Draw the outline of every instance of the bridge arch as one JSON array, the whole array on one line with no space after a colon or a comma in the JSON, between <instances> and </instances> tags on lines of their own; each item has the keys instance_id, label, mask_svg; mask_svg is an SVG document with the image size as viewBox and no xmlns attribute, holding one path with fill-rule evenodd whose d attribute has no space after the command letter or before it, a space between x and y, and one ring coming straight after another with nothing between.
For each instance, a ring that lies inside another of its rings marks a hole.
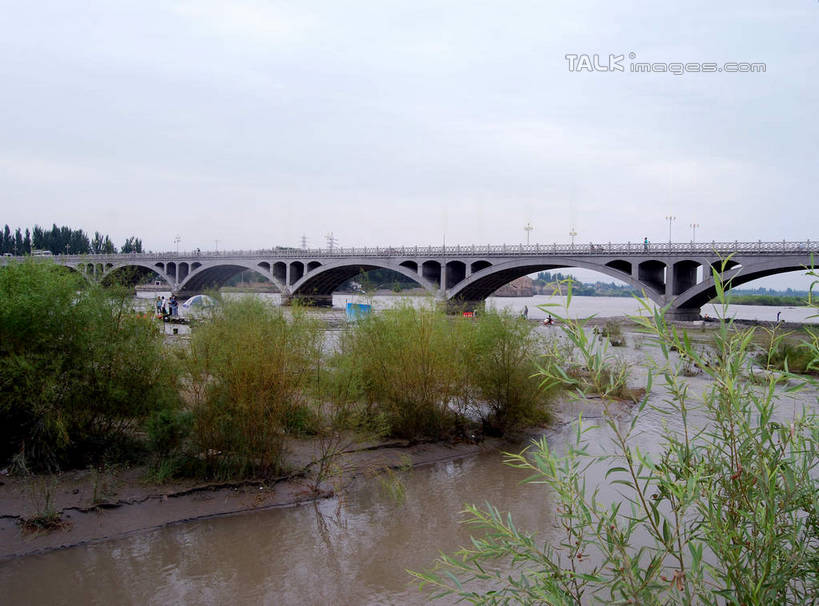
<instances>
[{"instance_id":1,"label":"bridge arch","mask_svg":"<svg viewBox=\"0 0 819 606\"><path fill-rule=\"evenodd\" d=\"M537 272L568 268L580 268L594 271L626 283L640 291L645 291L647 297L656 303L662 305L664 293L652 287L648 287L619 269L605 265L585 262L581 260L569 258L552 258L547 262L538 258L519 258L495 264L478 271L462 281L449 291L449 298L465 301L480 301L484 300L499 288L520 277Z\"/></svg>"},{"instance_id":2,"label":"bridge arch","mask_svg":"<svg viewBox=\"0 0 819 606\"><path fill-rule=\"evenodd\" d=\"M129 260L121 262L105 264L106 269L97 276L102 284L110 284L115 276L124 272L131 270L140 275L154 274L167 284L169 289L173 290L173 280L166 274L164 270L149 262L143 262L136 260ZM89 263L87 267L93 267Z\"/></svg>"},{"instance_id":3,"label":"bridge arch","mask_svg":"<svg viewBox=\"0 0 819 606\"><path fill-rule=\"evenodd\" d=\"M736 262L730 265L731 269L726 270L722 275L723 284L726 291L758 279L774 275L796 271L807 271L808 267L792 259L784 261L775 259L754 263L748 267ZM713 275L708 275L702 282L690 288L673 299L671 303L674 308L684 310L698 310L718 295Z\"/></svg>"},{"instance_id":4,"label":"bridge arch","mask_svg":"<svg viewBox=\"0 0 819 606\"><path fill-rule=\"evenodd\" d=\"M292 295L298 297L311 297L315 296L328 297L340 286L345 282L359 275L360 273L377 269L386 269L394 271L409 278L433 294L438 291L439 286L400 262L382 261L378 259L362 259L352 263L348 260L343 260L330 261L310 271L293 285L291 291Z\"/></svg>"},{"instance_id":5,"label":"bridge arch","mask_svg":"<svg viewBox=\"0 0 819 606\"><path fill-rule=\"evenodd\" d=\"M285 288L284 283L278 279L260 263L244 263L233 261L217 264L192 264L190 272L186 277L178 282L177 290L187 292L199 292L212 288L219 288L237 274L243 271L249 271L257 273L273 284L280 292L284 292Z\"/></svg>"}]
</instances>

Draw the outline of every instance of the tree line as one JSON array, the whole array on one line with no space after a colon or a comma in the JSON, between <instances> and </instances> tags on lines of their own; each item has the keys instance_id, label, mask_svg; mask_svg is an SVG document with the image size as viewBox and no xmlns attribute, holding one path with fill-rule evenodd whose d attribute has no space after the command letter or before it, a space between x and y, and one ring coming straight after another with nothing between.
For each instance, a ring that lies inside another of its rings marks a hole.
<instances>
[{"instance_id":1,"label":"tree line","mask_svg":"<svg viewBox=\"0 0 819 606\"><path fill-rule=\"evenodd\" d=\"M91 237L83 229L74 229L68 226L59 227L54 223L51 229L35 225L32 231L28 227L24 231L19 227L13 232L7 223L0 234L0 254L25 255L39 250L48 251L54 254L88 254L139 253L143 252L142 240L134 236L127 238L122 246L117 248L109 236L96 231Z\"/></svg>"}]
</instances>

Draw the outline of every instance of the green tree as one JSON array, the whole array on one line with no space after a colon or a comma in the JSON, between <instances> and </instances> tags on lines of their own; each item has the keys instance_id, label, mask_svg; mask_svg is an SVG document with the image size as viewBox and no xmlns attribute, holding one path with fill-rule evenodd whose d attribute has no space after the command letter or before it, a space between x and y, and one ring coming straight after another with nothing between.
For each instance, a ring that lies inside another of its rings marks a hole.
<instances>
[{"instance_id":1,"label":"green tree","mask_svg":"<svg viewBox=\"0 0 819 606\"><path fill-rule=\"evenodd\" d=\"M127 238L125 242L121 248L122 253L143 253L142 244L142 240L134 236L130 236L132 237Z\"/></svg>"}]
</instances>

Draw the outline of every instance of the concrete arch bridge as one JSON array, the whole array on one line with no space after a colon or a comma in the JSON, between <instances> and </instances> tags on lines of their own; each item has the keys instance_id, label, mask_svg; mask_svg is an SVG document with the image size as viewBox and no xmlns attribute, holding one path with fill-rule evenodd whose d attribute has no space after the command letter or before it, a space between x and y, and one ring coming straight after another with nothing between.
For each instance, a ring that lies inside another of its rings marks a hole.
<instances>
[{"instance_id":1,"label":"concrete arch bridge","mask_svg":"<svg viewBox=\"0 0 819 606\"><path fill-rule=\"evenodd\" d=\"M649 299L661 306L669 306L668 316L676 320L698 319L701 307L717 294L711 269L716 269L729 289L765 276L809 268L815 255L819 259L819 242L809 241L733 242L645 244L640 243L567 245L555 244L464 246L430 246L312 249L279 249L248 251L86 255L59 255L52 258L58 263L73 268L97 280L109 280L121 272L154 273L179 295L195 294L222 285L239 272L250 270L262 275L280 291L284 302L297 298L318 305L330 305L332 294L341 284L365 271L382 268L395 271L411 279L438 298L468 307L478 305L497 289L519 277L536 272L568 268L589 269L626 283L644 292Z\"/></svg>"}]
</instances>

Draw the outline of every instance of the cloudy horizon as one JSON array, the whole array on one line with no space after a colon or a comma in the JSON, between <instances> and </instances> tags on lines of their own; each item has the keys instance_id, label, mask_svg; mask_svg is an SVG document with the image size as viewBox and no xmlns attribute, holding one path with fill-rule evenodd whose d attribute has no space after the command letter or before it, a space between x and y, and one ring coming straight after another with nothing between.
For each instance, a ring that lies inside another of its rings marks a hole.
<instances>
[{"instance_id":1,"label":"cloudy horizon","mask_svg":"<svg viewBox=\"0 0 819 606\"><path fill-rule=\"evenodd\" d=\"M643 2L517 3L350 2L92 2L80 6L65 2L5 3L0 31L0 74L4 92L0 120L0 184L4 199L1 221L13 227L64 225L108 233L117 244L136 234L150 250L172 250L178 234L183 249L247 249L322 244L331 231L342 246L516 243L526 240L525 224L532 223L531 242L568 242L573 228L580 242L668 241L670 214L673 240L688 242L695 222L697 241L807 240L819 238L818 170L819 108L819 4L814 1L657 4ZM764 63L763 73L630 73L630 56L651 63ZM570 71L566 54L625 57L625 72ZM806 285L791 275L767 279L765 285Z\"/></svg>"}]
</instances>

